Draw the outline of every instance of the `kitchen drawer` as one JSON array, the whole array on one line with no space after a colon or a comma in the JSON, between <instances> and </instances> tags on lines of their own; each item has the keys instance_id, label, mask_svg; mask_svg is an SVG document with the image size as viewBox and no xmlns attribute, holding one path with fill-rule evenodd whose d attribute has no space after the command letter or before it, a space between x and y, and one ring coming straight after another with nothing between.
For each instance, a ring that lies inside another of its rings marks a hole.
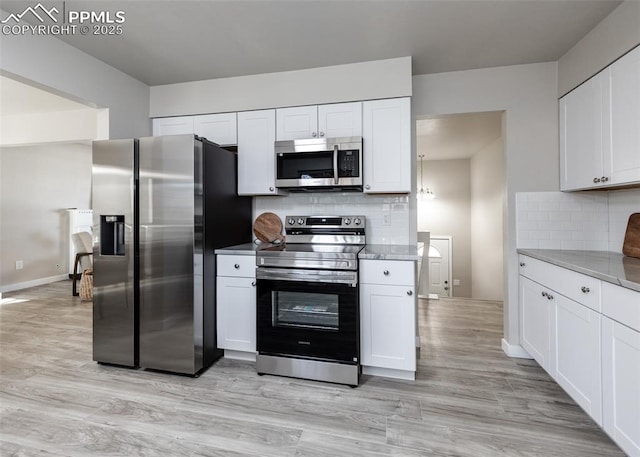
<instances>
[{"instance_id":1,"label":"kitchen drawer","mask_svg":"<svg viewBox=\"0 0 640 457\"><path fill-rule=\"evenodd\" d=\"M360 283L390 285L403 285L415 287L415 262L410 261L365 260L359 261Z\"/></svg>"},{"instance_id":2,"label":"kitchen drawer","mask_svg":"<svg viewBox=\"0 0 640 457\"><path fill-rule=\"evenodd\" d=\"M602 313L612 319L637 331L640 331L640 292L629 289L606 282L603 282L602 289Z\"/></svg>"},{"instance_id":3,"label":"kitchen drawer","mask_svg":"<svg viewBox=\"0 0 640 457\"><path fill-rule=\"evenodd\" d=\"M217 255L217 276L255 278L256 272L256 257L253 255L223 255Z\"/></svg>"},{"instance_id":4,"label":"kitchen drawer","mask_svg":"<svg viewBox=\"0 0 640 457\"><path fill-rule=\"evenodd\" d=\"M519 269L520 275L524 276L548 288L598 312L601 312L601 282L599 279L584 275L580 273L529 257L520 254L519 259L520 266Z\"/></svg>"}]
</instances>

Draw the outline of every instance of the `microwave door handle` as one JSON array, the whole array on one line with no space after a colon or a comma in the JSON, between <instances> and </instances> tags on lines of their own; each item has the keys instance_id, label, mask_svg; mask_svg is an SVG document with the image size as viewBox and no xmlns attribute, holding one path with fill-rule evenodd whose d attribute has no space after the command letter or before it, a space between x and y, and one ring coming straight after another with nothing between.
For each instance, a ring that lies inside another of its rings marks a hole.
<instances>
[{"instance_id":1,"label":"microwave door handle","mask_svg":"<svg viewBox=\"0 0 640 457\"><path fill-rule=\"evenodd\" d=\"M339 147L336 143L336 145L334 145L333 158L333 163L334 181L335 185L339 185L338 168L338 151Z\"/></svg>"}]
</instances>

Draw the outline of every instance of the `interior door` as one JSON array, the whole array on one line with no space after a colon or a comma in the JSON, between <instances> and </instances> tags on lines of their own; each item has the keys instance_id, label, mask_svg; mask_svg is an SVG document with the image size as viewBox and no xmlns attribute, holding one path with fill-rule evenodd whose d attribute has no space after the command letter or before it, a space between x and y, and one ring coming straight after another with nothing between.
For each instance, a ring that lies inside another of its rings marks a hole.
<instances>
[{"instance_id":1,"label":"interior door","mask_svg":"<svg viewBox=\"0 0 640 457\"><path fill-rule=\"evenodd\" d=\"M435 294L439 297L452 297L450 273L450 260L449 256L451 239L447 238L436 238L432 237L430 243L432 249L428 258L429 270L429 294Z\"/></svg>"}]
</instances>

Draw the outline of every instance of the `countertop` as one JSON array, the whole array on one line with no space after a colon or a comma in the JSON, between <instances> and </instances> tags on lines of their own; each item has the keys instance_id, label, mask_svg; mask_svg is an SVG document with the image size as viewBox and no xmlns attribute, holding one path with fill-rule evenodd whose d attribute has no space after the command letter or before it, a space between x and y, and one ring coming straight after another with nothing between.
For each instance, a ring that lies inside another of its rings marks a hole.
<instances>
[{"instance_id":1,"label":"countertop","mask_svg":"<svg viewBox=\"0 0 640 457\"><path fill-rule=\"evenodd\" d=\"M401 260L416 261L422 258L419 254L419 249L423 247L423 243L417 243L417 245L388 245L370 244L365 246L358 256L359 259L382 260ZM215 254L226 255L255 255L257 251L266 246L271 246L271 244L263 244L259 245L252 243L246 243L238 245L217 249L215 250Z\"/></svg>"},{"instance_id":2,"label":"countertop","mask_svg":"<svg viewBox=\"0 0 640 457\"><path fill-rule=\"evenodd\" d=\"M362 251L361 250L358 257L359 259L374 260L398 260L417 261L423 259L419 252L423 245L423 243L418 243L415 245L393 245L367 244Z\"/></svg>"},{"instance_id":3,"label":"countertop","mask_svg":"<svg viewBox=\"0 0 640 457\"><path fill-rule=\"evenodd\" d=\"M215 254L232 255L248 255L255 256L256 251L262 246L252 243L245 243L243 244L237 245L221 248L214 250Z\"/></svg>"},{"instance_id":4,"label":"countertop","mask_svg":"<svg viewBox=\"0 0 640 457\"><path fill-rule=\"evenodd\" d=\"M555 250L534 249L517 249L518 253L584 274L595 278L640 292L640 259L625 256L619 253L600 251Z\"/></svg>"}]
</instances>

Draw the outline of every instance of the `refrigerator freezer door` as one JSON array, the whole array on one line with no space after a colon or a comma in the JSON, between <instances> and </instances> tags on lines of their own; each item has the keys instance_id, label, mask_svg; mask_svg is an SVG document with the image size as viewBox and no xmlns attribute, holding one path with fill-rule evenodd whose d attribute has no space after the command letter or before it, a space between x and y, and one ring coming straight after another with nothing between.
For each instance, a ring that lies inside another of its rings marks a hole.
<instances>
[{"instance_id":1,"label":"refrigerator freezer door","mask_svg":"<svg viewBox=\"0 0 640 457\"><path fill-rule=\"evenodd\" d=\"M140 272L140 367L187 374L195 374L203 368L202 278L202 229L202 142L195 140L194 135L172 135L168 136L141 138L139 142L139 163Z\"/></svg>"},{"instance_id":2,"label":"refrigerator freezer door","mask_svg":"<svg viewBox=\"0 0 640 457\"><path fill-rule=\"evenodd\" d=\"M98 362L129 366L137 366L136 252L135 219L135 193L136 160L135 155L136 141L132 139L96 141L93 144L92 195L94 244L93 255L94 284L93 297L93 359Z\"/></svg>"}]
</instances>

